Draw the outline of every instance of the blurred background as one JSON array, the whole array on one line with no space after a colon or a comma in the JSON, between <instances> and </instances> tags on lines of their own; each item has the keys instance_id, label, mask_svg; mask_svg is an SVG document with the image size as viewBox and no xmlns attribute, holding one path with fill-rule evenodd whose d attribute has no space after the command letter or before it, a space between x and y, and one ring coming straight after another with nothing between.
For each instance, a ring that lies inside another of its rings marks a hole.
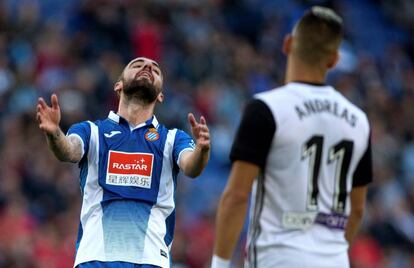
<instances>
[{"instance_id":1,"label":"blurred background","mask_svg":"<svg viewBox=\"0 0 414 268\"><path fill-rule=\"evenodd\" d=\"M117 98L113 91L113 84L127 62L138 55L158 60L165 74L165 101L156 111L157 118L167 126L189 130L186 118L188 112L206 116L212 135L212 157L207 169L198 180L179 178L177 197L177 222L173 248L174 268L203 268L209 265L214 237L214 217L219 197L226 181L230 165L228 155L244 104L253 94L283 85L285 58L281 51L283 37L308 7L315 4L333 7L345 20L345 38L341 48L341 62L329 75L329 82L367 112L371 121L375 178L369 192L367 210L361 231L351 251L352 268L393 267L397 268L414 267L414 1L408 0L289 0L106 0L0 0L0 267L42 267L57 268L72 267L80 210L79 171L76 165L58 162L49 151L45 139L35 121L35 107L39 95L49 100L51 92L58 93L63 114L61 126L64 131L75 122L105 118L110 110L117 110ZM241 267L243 238L234 259L235 267Z\"/></svg>"}]
</instances>

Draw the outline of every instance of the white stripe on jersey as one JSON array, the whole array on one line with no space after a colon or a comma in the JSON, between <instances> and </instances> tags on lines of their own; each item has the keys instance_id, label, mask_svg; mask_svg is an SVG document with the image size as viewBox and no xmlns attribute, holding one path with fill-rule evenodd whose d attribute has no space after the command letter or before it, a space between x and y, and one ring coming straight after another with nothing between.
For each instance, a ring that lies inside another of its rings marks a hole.
<instances>
[{"instance_id":1,"label":"white stripe on jersey","mask_svg":"<svg viewBox=\"0 0 414 268\"><path fill-rule=\"evenodd\" d=\"M177 130L175 129L170 131L169 129L164 147L162 171L161 171L159 191L158 193L157 202L151 210L149 218L147 234L145 238L144 259L141 260L145 263L165 267L169 267L169 258L160 255L160 250L162 250L169 255L169 247L166 247L163 239L167 231L165 221L167 217L171 214L174 209L174 184L172 176L172 167L173 163L172 156L172 151ZM155 242L159 248L147 248L154 244ZM161 241L150 241L155 238L161 238ZM156 260L160 262L153 262Z\"/></svg>"},{"instance_id":2,"label":"white stripe on jersey","mask_svg":"<svg viewBox=\"0 0 414 268\"><path fill-rule=\"evenodd\" d=\"M85 184L82 207L80 217L83 233L76 256L74 267L80 263L92 260L99 260L104 258L103 254L104 250L104 241L102 223L102 217L103 215L100 203L103 197L103 191L98 182L99 158L99 135L98 128L93 122L89 122L91 131L89 146L88 157L88 172ZM94 194L93 196L89 194Z\"/></svg>"}]
</instances>

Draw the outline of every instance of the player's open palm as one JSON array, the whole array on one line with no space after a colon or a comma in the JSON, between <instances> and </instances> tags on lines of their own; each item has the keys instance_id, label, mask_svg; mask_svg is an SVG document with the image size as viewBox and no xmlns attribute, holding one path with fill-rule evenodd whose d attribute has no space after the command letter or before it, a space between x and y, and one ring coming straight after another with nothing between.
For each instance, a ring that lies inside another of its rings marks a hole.
<instances>
[{"instance_id":1,"label":"player's open palm","mask_svg":"<svg viewBox=\"0 0 414 268\"><path fill-rule=\"evenodd\" d=\"M200 122L197 122L193 114L189 112L188 116L188 120L191 126L191 128L192 134L196 141L196 145L202 150L209 150L210 148L210 135L209 130L207 126L205 118L202 115L200 118Z\"/></svg>"},{"instance_id":2,"label":"player's open palm","mask_svg":"<svg viewBox=\"0 0 414 268\"><path fill-rule=\"evenodd\" d=\"M43 98L39 98L37 108L37 116L36 116L39 123L39 128L48 134L52 134L56 132L59 127L61 116L60 108L58 103L58 99L56 94L52 94L51 99L51 107L47 105L47 104Z\"/></svg>"}]
</instances>

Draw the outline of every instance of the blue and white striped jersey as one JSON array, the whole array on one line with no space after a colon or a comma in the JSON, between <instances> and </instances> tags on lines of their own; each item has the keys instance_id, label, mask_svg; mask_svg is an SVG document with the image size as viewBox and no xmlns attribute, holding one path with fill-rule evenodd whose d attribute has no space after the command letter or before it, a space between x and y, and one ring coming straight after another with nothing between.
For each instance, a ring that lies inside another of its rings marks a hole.
<instances>
[{"instance_id":1,"label":"blue and white striped jersey","mask_svg":"<svg viewBox=\"0 0 414 268\"><path fill-rule=\"evenodd\" d=\"M74 266L89 261L121 261L140 264L150 264L162 267L170 267L171 262L169 253L172 241L175 221L175 203L174 196L179 168L179 160L182 152L194 149L194 142L190 136L183 131L175 129L171 130L160 124L155 117L133 128L129 124L125 119L111 111L107 119L93 122L87 121L75 124L70 128L67 135L79 137L83 145L83 157L79 164L81 192L83 198L78 237L76 245L76 257Z\"/></svg>"}]
</instances>

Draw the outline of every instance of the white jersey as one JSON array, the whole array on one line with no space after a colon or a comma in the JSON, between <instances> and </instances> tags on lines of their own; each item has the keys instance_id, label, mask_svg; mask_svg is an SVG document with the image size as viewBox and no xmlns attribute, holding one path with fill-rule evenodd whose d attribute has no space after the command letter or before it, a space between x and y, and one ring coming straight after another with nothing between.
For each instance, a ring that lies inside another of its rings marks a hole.
<instances>
[{"instance_id":1,"label":"white jersey","mask_svg":"<svg viewBox=\"0 0 414 268\"><path fill-rule=\"evenodd\" d=\"M278 250L285 247L294 252L330 256L346 256L348 245L344 237L344 231L350 211L349 194L353 187L367 184L371 181L370 146L369 140L370 132L368 121L365 113L351 103L333 88L329 86L300 83L290 83L282 87L256 95L254 101L246 109L231 155L232 160L243 160L255 163L262 167L261 176L254 182L250 214L250 219L247 248L248 261L253 268L259 263L259 267L273 267L265 259L271 255L274 260ZM291 257L298 261L300 254ZM250 149L245 148L250 144Z\"/></svg>"}]
</instances>

